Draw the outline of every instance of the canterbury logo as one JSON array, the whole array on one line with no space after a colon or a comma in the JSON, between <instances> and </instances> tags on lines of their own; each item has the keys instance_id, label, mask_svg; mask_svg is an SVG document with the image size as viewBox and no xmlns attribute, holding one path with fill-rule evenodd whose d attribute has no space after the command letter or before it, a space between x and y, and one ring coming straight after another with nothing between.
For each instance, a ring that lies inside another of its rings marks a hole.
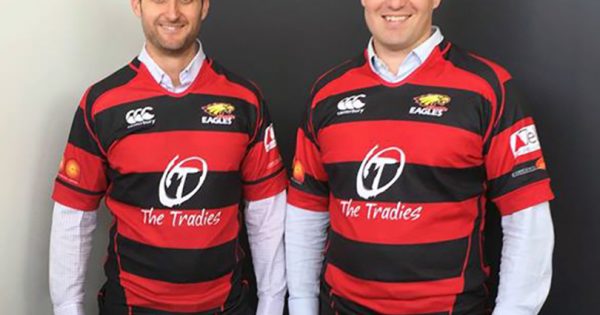
<instances>
[{"instance_id":1,"label":"canterbury logo","mask_svg":"<svg viewBox=\"0 0 600 315\"><path fill-rule=\"evenodd\" d=\"M125 118L130 127L142 125L150 123L154 123L155 116L153 113L153 108L148 106L149 107L140 108L128 111Z\"/></svg>"},{"instance_id":2,"label":"canterbury logo","mask_svg":"<svg viewBox=\"0 0 600 315\"><path fill-rule=\"evenodd\" d=\"M339 102L337 106L339 111L352 110L357 110L363 108L366 104L360 100L366 97L365 93L360 95L356 95L345 98Z\"/></svg>"},{"instance_id":3,"label":"canterbury logo","mask_svg":"<svg viewBox=\"0 0 600 315\"><path fill-rule=\"evenodd\" d=\"M438 94L425 94L427 95L422 95L414 98L414 101L418 104L423 107L436 106L443 106L448 104L451 100L450 96Z\"/></svg>"},{"instance_id":4,"label":"canterbury logo","mask_svg":"<svg viewBox=\"0 0 600 315\"><path fill-rule=\"evenodd\" d=\"M236 109L233 105L225 103L213 103L202 107L205 112L210 115L214 117L226 115L230 114Z\"/></svg>"}]
</instances>

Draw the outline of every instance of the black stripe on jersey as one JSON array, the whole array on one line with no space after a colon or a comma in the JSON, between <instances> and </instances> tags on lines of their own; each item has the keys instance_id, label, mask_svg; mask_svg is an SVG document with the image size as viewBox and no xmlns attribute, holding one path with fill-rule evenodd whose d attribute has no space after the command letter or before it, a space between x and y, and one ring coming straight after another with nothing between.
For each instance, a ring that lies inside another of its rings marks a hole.
<instances>
[{"instance_id":1,"label":"black stripe on jersey","mask_svg":"<svg viewBox=\"0 0 600 315\"><path fill-rule=\"evenodd\" d=\"M100 315L129 315L124 289L121 285L120 280L120 271L117 254L115 250L115 238L117 227L116 222L111 228L109 235L110 239L108 247L108 256L104 266L105 273L107 277L107 281L103 286L98 294L99 310Z\"/></svg>"},{"instance_id":2,"label":"black stripe on jersey","mask_svg":"<svg viewBox=\"0 0 600 315\"><path fill-rule=\"evenodd\" d=\"M536 166L537 160L532 160L518 165L513 168L513 171L495 179L489 181L489 188L488 192L490 199L496 198L502 196L515 190L533 183L549 178L548 172L544 169L541 169Z\"/></svg>"},{"instance_id":3,"label":"black stripe on jersey","mask_svg":"<svg viewBox=\"0 0 600 315\"><path fill-rule=\"evenodd\" d=\"M484 258L481 256L483 243L482 236L480 229L484 213L481 201L482 197L480 197L478 203L478 217L476 218L471 238L472 239L466 268L464 274L464 283L463 292L457 296L453 308L453 314L462 315L467 315L471 314L475 315L486 314L488 298L485 283L487 276L482 268Z\"/></svg>"},{"instance_id":4,"label":"black stripe on jersey","mask_svg":"<svg viewBox=\"0 0 600 315\"><path fill-rule=\"evenodd\" d=\"M321 280L320 301L320 315L353 315L357 314L364 315L378 315L380 314L362 305L353 302L331 293L331 289L326 282L327 281ZM435 313L410 314L413 315L451 315L447 312L439 312ZM482 315L481 313L476 315Z\"/></svg>"},{"instance_id":5,"label":"black stripe on jersey","mask_svg":"<svg viewBox=\"0 0 600 315\"><path fill-rule=\"evenodd\" d=\"M68 139L69 143L91 154L99 157L104 159L103 153L99 150L98 145L94 139L90 135L85 123L84 113L82 108L78 107L75 114Z\"/></svg>"},{"instance_id":6,"label":"black stripe on jersey","mask_svg":"<svg viewBox=\"0 0 600 315\"><path fill-rule=\"evenodd\" d=\"M119 234L117 238L117 244L120 257L120 261L123 271L145 278L179 284L203 282L217 279L233 271L236 263L235 258L237 239L208 249L175 249L154 247L131 240Z\"/></svg>"},{"instance_id":7,"label":"black stripe on jersey","mask_svg":"<svg viewBox=\"0 0 600 315\"><path fill-rule=\"evenodd\" d=\"M291 186L303 192L318 196L329 197L329 191L328 182L324 181L320 181L308 174L304 174L304 181L301 183L296 182L296 179L292 178L290 182Z\"/></svg>"},{"instance_id":8,"label":"black stripe on jersey","mask_svg":"<svg viewBox=\"0 0 600 315\"><path fill-rule=\"evenodd\" d=\"M99 97L105 93L111 90L120 86L124 85L133 79L138 73L128 65L126 65L111 75L97 83L92 86L89 91L86 99L85 106L85 110L86 118L90 127L95 133L96 130L94 117L93 119L92 115L92 109L94 104Z\"/></svg>"},{"instance_id":9,"label":"black stripe on jersey","mask_svg":"<svg viewBox=\"0 0 600 315\"><path fill-rule=\"evenodd\" d=\"M482 61L474 57L467 52L459 48L454 44L444 56L447 60L457 67L480 77L486 81L493 90L497 101L495 116L498 120L498 116L502 109L501 106L503 102L502 84L493 69ZM491 122L492 114L491 107L485 107L483 117L487 128ZM489 140L484 148L484 153L489 150Z\"/></svg>"},{"instance_id":10,"label":"black stripe on jersey","mask_svg":"<svg viewBox=\"0 0 600 315\"><path fill-rule=\"evenodd\" d=\"M242 181L242 184L245 185L254 185L259 184L272 178L276 176L285 170L285 166L282 166L281 168L274 172L264 177L254 181Z\"/></svg>"},{"instance_id":11,"label":"black stripe on jersey","mask_svg":"<svg viewBox=\"0 0 600 315\"><path fill-rule=\"evenodd\" d=\"M165 96L138 100L112 107L101 112L96 115L96 125L102 146L106 149L116 140L120 139L130 134L143 134L170 131L218 131L248 133L250 137L254 131L253 127L256 114L256 107L236 98L220 96L193 94L188 94L180 98ZM219 124L211 122L203 123L203 117L210 118L215 117L204 111L202 107L215 103L225 103L233 105L235 109L232 113L235 117L230 124ZM154 117L130 125L126 119L129 112L138 109L142 110L148 107L152 108L147 112Z\"/></svg>"},{"instance_id":12,"label":"black stripe on jersey","mask_svg":"<svg viewBox=\"0 0 600 315\"><path fill-rule=\"evenodd\" d=\"M378 86L360 90L354 90L331 96L319 103L314 111L314 126L316 130L321 130L330 125L340 123L385 120L396 120L435 123L463 129L484 136L486 127L481 120L482 111L485 106L481 106L482 102L487 103L479 94L464 90L406 84L399 87L392 87ZM447 109L441 117L410 113L414 110L423 110L424 108L416 103L415 98L427 94L439 94L451 96L451 102L445 106ZM361 100L365 105L360 113L343 114L338 108L338 103L347 97L360 94L367 95Z\"/></svg>"},{"instance_id":13,"label":"black stripe on jersey","mask_svg":"<svg viewBox=\"0 0 600 315\"><path fill-rule=\"evenodd\" d=\"M498 134L507 129L513 126L513 124L529 116L529 110L528 103L520 92L515 86L514 80L511 79L505 83L505 91L506 97L505 107L502 115L499 119L498 124L493 133Z\"/></svg>"},{"instance_id":14,"label":"black stripe on jersey","mask_svg":"<svg viewBox=\"0 0 600 315\"><path fill-rule=\"evenodd\" d=\"M311 103L318 92L328 84L344 75L347 72L353 69L358 68L364 65L367 61L365 58L363 51L361 54L333 68L327 72L314 83L311 93L311 98L310 96Z\"/></svg>"},{"instance_id":15,"label":"black stripe on jersey","mask_svg":"<svg viewBox=\"0 0 600 315\"><path fill-rule=\"evenodd\" d=\"M485 171L483 167L476 167L459 169L435 167L412 164L405 164L402 173L395 183L386 191L376 196L375 200L382 202L396 202L401 201L405 203L430 202L455 202L467 200L481 194L484 190L483 184L485 180ZM346 162L344 163L326 164L325 168L330 177L329 186L334 196L339 199L345 199L364 200L358 194L356 187L357 176L361 162ZM383 169L380 181L382 186L392 180L397 170L390 166ZM372 187L375 175L363 180L365 187Z\"/></svg>"},{"instance_id":16,"label":"black stripe on jersey","mask_svg":"<svg viewBox=\"0 0 600 315\"><path fill-rule=\"evenodd\" d=\"M140 65L141 65L141 61L137 58L139 57L135 57L131 62L131 64L134 68L139 69Z\"/></svg>"},{"instance_id":17,"label":"black stripe on jersey","mask_svg":"<svg viewBox=\"0 0 600 315\"><path fill-rule=\"evenodd\" d=\"M208 172L200 189L188 200L179 205L175 205L171 209L193 210L222 208L239 203L242 197L241 179L238 171L232 171L230 172ZM112 186L110 193L110 197L123 203L147 209L153 208L160 209L167 208L160 202L159 191L160 181L164 173L136 173L124 175L119 174L113 170L109 170L109 177L111 178ZM182 194L193 191L199 181L201 174L189 174L186 179L186 183ZM166 191L167 195L173 198L179 185L179 179L174 178L171 186Z\"/></svg>"},{"instance_id":18,"label":"black stripe on jersey","mask_svg":"<svg viewBox=\"0 0 600 315\"><path fill-rule=\"evenodd\" d=\"M459 277L461 274L469 243L469 237L453 240L434 243L411 245L395 245L364 243L350 240L331 230L329 239L330 245L327 252L327 262L336 266L352 276L365 280L385 282L407 282L430 281Z\"/></svg>"},{"instance_id":19,"label":"black stripe on jersey","mask_svg":"<svg viewBox=\"0 0 600 315\"><path fill-rule=\"evenodd\" d=\"M56 177L56 181L60 183L62 185L68 187L68 188L81 193L93 196L98 196L103 195L106 193L103 191L97 191L99 192L87 190L71 184L63 180L59 177Z\"/></svg>"},{"instance_id":20,"label":"black stripe on jersey","mask_svg":"<svg viewBox=\"0 0 600 315\"><path fill-rule=\"evenodd\" d=\"M303 114L304 119L303 117L301 124L299 128L302 129L304 135L306 139L307 139L313 144L314 144L317 149L320 150L320 147L316 139L316 135L314 133L313 126L309 125L313 122L311 122L312 109L310 107L310 103L309 106L305 107Z\"/></svg>"},{"instance_id":21,"label":"black stripe on jersey","mask_svg":"<svg viewBox=\"0 0 600 315\"><path fill-rule=\"evenodd\" d=\"M193 313L186 312L184 313L180 312L174 313L176 312L163 311L159 310L140 307L132 306L131 311L128 315L212 315L219 314L220 310L219 308L209 310L200 312L191 312Z\"/></svg>"}]
</instances>

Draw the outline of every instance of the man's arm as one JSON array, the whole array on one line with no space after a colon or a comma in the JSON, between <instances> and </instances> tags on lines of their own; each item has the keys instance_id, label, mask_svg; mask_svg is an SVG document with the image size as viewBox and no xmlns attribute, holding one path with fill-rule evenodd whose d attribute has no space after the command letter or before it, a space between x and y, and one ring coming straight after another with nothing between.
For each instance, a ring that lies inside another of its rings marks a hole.
<instances>
[{"instance_id":1,"label":"man's arm","mask_svg":"<svg viewBox=\"0 0 600 315\"><path fill-rule=\"evenodd\" d=\"M329 212L313 211L296 207L288 203L286 217L285 233L286 267L289 291L289 311L291 315L315 315L319 312L318 308L319 304L318 298L320 281L319 277L324 257L324 248L327 237L326 233L329 223Z\"/></svg>"},{"instance_id":2,"label":"man's arm","mask_svg":"<svg viewBox=\"0 0 600 315\"><path fill-rule=\"evenodd\" d=\"M57 202L54 206L50 242L49 277L50 293L55 315L83 315L84 283L88 260L92 245L92 234L96 226L96 211L83 211L65 206Z\"/></svg>"},{"instance_id":3,"label":"man's arm","mask_svg":"<svg viewBox=\"0 0 600 315\"><path fill-rule=\"evenodd\" d=\"M500 271L500 280L496 305L493 315L533 315L538 313L543 305L549 292L552 275L552 258L554 243L554 236L553 225L548 202L544 202L534 206L502 217L502 226L504 235Z\"/></svg>"},{"instance_id":4,"label":"man's arm","mask_svg":"<svg viewBox=\"0 0 600 315\"><path fill-rule=\"evenodd\" d=\"M275 196L260 200L246 202L245 220L257 283L259 301L256 315L274 315L283 313L286 289L285 265L283 239L285 215L286 192L282 191Z\"/></svg>"}]
</instances>

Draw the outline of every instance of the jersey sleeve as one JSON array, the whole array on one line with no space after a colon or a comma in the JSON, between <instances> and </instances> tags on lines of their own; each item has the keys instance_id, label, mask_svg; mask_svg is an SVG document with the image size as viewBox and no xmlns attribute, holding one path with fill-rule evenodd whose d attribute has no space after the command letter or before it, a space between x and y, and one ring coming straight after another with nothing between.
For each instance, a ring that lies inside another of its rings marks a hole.
<instances>
[{"instance_id":1,"label":"jersey sleeve","mask_svg":"<svg viewBox=\"0 0 600 315\"><path fill-rule=\"evenodd\" d=\"M508 215L521 210L555 198L550 186L550 180L542 152L540 141L532 117L526 112L525 101L523 97L515 86L513 81L508 74L507 79L502 82L502 89L503 97L500 101L496 117L493 121L493 127L491 135L486 143L487 152L485 158L489 198L496 204L502 215Z\"/></svg>"},{"instance_id":2,"label":"jersey sleeve","mask_svg":"<svg viewBox=\"0 0 600 315\"><path fill-rule=\"evenodd\" d=\"M298 208L315 211L328 211L329 195L328 177L322 162L320 150L318 146L316 135L312 127L311 110L309 107L297 132L296 147L295 155L292 168L292 173L288 195L288 203Z\"/></svg>"},{"instance_id":3,"label":"jersey sleeve","mask_svg":"<svg viewBox=\"0 0 600 315\"><path fill-rule=\"evenodd\" d=\"M76 111L68 138L68 141L61 160L57 177L56 176L52 197L56 202L75 209L88 211L97 209L100 201L104 195L106 191L108 183L106 172L106 159L104 154L100 148L97 141L97 137L92 131L86 109L86 105L87 91L79 105Z\"/></svg>"},{"instance_id":4,"label":"jersey sleeve","mask_svg":"<svg viewBox=\"0 0 600 315\"><path fill-rule=\"evenodd\" d=\"M247 153L242 163L241 171L243 186L244 199L248 201L253 201L265 199L273 196L284 190L287 186L287 179L285 173L285 168L278 148L273 125L266 106L261 100L257 117L256 130L248 147Z\"/></svg>"}]
</instances>

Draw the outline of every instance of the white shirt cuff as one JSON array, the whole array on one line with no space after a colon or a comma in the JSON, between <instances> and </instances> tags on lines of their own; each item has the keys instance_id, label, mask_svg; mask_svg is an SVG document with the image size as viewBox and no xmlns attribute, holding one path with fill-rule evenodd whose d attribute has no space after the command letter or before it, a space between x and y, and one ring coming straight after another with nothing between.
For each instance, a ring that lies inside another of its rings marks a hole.
<instances>
[{"instance_id":1,"label":"white shirt cuff","mask_svg":"<svg viewBox=\"0 0 600 315\"><path fill-rule=\"evenodd\" d=\"M55 305L54 310L54 315L84 315L84 311L83 304L69 304L67 305L63 305L56 307Z\"/></svg>"},{"instance_id":2,"label":"white shirt cuff","mask_svg":"<svg viewBox=\"0 0 600 315\"><path fill-rule=\"evenodd\" d=\"M288 299L288 307L290 315L315 315L319 314L319 302L318 298L294 298L292 299Z\"/></svg>"},{"instance_id":3,"label":"white shirt cuff","mask_svg":"<svg viewBox=\"0 0 600 315\"><path fill-rule=\"evenodd\" d=\"M259 297L256 315L279 315L283 314L285 299L284 297L274 297L267 296L263 297Z\"/></svg>"}]
</instances>

